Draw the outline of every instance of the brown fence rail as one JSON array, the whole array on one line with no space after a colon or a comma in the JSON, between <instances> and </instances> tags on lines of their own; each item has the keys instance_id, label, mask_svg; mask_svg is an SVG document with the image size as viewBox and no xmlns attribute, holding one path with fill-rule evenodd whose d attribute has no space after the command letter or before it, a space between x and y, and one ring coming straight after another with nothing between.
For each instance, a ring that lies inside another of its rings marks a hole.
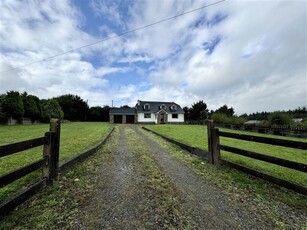
<instances>
[{"instance_id":1,"label":"brown fence rail","mask_svg":"<svg viewBox=\"0 0 307 230\"><path fill-rule=\"evenodd\" d=\"M47 144L48 140L46 137L35 138L37 139L28 140L12 144L9 144L4 146L0 146L0 158L6 156L19 152L29 149L39 146L44 145L42 144Z\"/></svg>"},{"instance_id":2,"label":"brown fence rail","mask_svg":"<svg viewBox=\"0 0 307 230\"><path fill-rule=\"evenodd\" d=\"M43 149L42 158L34 162L3 175L0 175L0 188L1 188L41 168L43 169L42 177L37 183L31 186L27 189L25 191L21 191L19 194L2 204L0 204L0 217L4 216L26 200L26 199L35 194L39 190L43 188L47 184L51 184L56 175L56 171L52 168L57 164L53 161L56 159L55 154L58 152L57 147L59 147L57 135L57 130L60 126L60 122L56 119L52 119L50 123L50 131L46 132L44 137L37 138L16 143L0 146L0 158L6 156L26 150L39 146L43 145Z\"/></svg>"},{"instance_id":3,"label":"brown fence rail","mask_svg":"<svg viewBox=\"0 0 307 230\"><path fill-rule=\"evenodd\" d=\"M260 160L278 165L289 168L304 172L307 172L307 165L305 164L287 160L271 156L264 154L244 150L228 146L222 145L220 143L220 150L224 150L230 152L244 156Z\"/></svg>"},{"instance_id":4,"label":"brown fence rail","mask_svg":"<svg viewBox=\"0 0 307 230\"><path fill-rule=\"evenodd\" d=\"M37 192L48 185L52 185L53 181L57 179L59 171L67 169L76 163L84 159L95 152L107 141L114 129L114 127L101 142L60 165L59 164L60 131L60 122L56 119L52 119L50 123L50 131L45 133L44 137L34 139L20 142L3 146L0 146L0 158L12 154L32 148L43 145L43 151L42 158L32 163L0 176L0 188L1 188L41 168L42 168L42 175L40 180L25 190L16 195L12 198L4 203L0 204L0 219L2 218L15 208Z\"/></svg>"},{"instance_id":5,"label":"brown fence rail","mask_svg":"<svg viewBox=\"0 0 307 230\"><path fill-rule=\"evenodd\" d=\"M219 136L243 140L255 142L268 144L281 146L286 147L294 148L299 149L307 150L307 143L303 142L302 142L287 140L278 139L265 137L256 136L240 134L231 133L219 131Z\"/></svg>"},{"instance_id":6,"label":"brown fence rail","mask_svg":"<svg viewBox=\"0 0 307 230\"><path fill-rule=\"evenodd\" d=\"M48 164L48 160L47 158L43 158L33 163L27 165L23 167L8 173L0 176L0 188L4 187L4 186L13 182L18 179L19 179L40 168L43 167L43 163L46 164Z\"/></svg>"},{"instance_id":7,"label":"brown fence rail","mask_svg":"<svg viewBox=\"0 0 307 230\"><path fill-rule=\"evenodd\" d=\"M236 169L279 185L303 194L307 195L307 188L303 186L259 171L236 163L221 159L220 154L220 149L231 153L236 154L270 163L284 167L296 170L307 173L307 165L303 163L296 162L267 155L262 153L258 153L241 149L220 144L219 138L222 137L232 138L242 140L274 145L285 147L298 149L307 150L307 143L303 142L287 140L256 136L239 134L234 133L222 132L215 128L213 121L208 121L208 131L209 157L211 163L216 164L220 164L229 166Z\"/></svg>"}]
</instances>

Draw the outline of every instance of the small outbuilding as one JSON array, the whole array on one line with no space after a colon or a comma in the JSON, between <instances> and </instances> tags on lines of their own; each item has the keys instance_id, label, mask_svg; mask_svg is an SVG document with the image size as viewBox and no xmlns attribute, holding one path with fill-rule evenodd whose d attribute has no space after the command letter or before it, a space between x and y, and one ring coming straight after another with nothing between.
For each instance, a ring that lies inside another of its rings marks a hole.
<instances>
[{"instance_id":1,"label":"small outbuilding","mask_svg":"<svg viewBox=\"0 0 307 230\"><path fill-rule=\"evenodd\" d=\"M137 116L136 109L134 108L111 108L109 113L110 117L110 123L130 123L132 124L137 122Z\"/></svg>"}]
</instances>

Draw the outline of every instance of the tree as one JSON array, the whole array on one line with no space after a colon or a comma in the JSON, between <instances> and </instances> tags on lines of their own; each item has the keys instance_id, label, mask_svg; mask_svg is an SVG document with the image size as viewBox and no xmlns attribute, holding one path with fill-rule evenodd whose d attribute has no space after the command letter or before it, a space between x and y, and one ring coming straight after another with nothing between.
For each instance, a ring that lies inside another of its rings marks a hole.
<instances>
[{"instance_id":1,"label":"tree","mask_svg":"<svg viewBox=\"0 0 307 230\"><path fill-rule=\"evenodd\" d=\"M215 113L219 113L224 114L228 117L230 117L234 115L234 110L231 106L229 109L227 105L223 105L223 106L216 110Z\"/></svg>"},{"instance_id":2,"label":"tree","mask_svg":"<svg viewBox=\"0 0 307 230\"><path fill-rule=\"evenodd\" d=\"M124 105L119 108L132 108L128 105Z\"/></svg>"},{"instance_id":3,"label":"tree","mask_svg":"<svg viewBox=\"0 0 307 230\"><path fill-rule=\"evenodd\" d=\"M232 120L231 122L231 118L229 118L226 114L222 113L218 113L217 112L213 113L211 118L213 119L215 123L226 124L231 124Z\"/></svg>"},{"instance_id":4,"label":"tree","mask_svg":"<svg viewBox=\"0 0 307 230\"><path fill-rule=\"evenodd\" d=\"M191 119L194 120L203 120L208 118L208 111L206 103L203 102L203 100L201 100L193 104L192 107L190 110Z\"/></svg>"},{"instance_id":5,"label":"tree","mask_svg":"<svg viewBox=\"0 0 307 230\"><path fill-rule=\"evenodd\" d=\"M88 111L89 108L87 102L86 102L78 96L76 95L75 95L68 94L57 97L56 99L61 107L65 115L65 119L70 120L79 120L83 121L86 119L86 115Z\"/></svg>"},{"instance_id":6,"label":"tree","mask_svg":"<svg viewBox=\"0 0 307 230\"><path fill-rule=\"evenodd\" d=\"M9 91L2 100L2 102L1 103L3 112L5 113L7 117L12 117L16 119L20 119L23 117L24 111L24 107L21 95L16 91Z\"/></svg>"},{"instance_id":7,"label":"tree","mask_svg":"<svg viewBox=\"0 0 307 230\"><path fill-rule=\"evenodd\" d=\"M88 112L87 116L87 120L90 121L109 121L109 113L110 107L106 105L103 107L98 106L94 107L91 107Z\"/></svg>"},{"instance_id":8,"label":"tree","mask_svg":"<svg viewBox=\"0 0 307 230\"><path fill-rule=\"evenodd\" d=\"M191 115L190 111L191 109L186 106L184 107L183 108L184 111L185 115L184 113L185 120L191 120Z\"/></svg>"},{"instance_id":9,"label":"tree","mask_svg":"<svg viewBox=\"0 0 307 230\"><path fill-rule=\"evenodd\" d=\"M272 125L290 125L292 120L290 115L286 113L280 112L275 112L269 115L269 124Z\"/></svg>"},{"instance_id":10,"label":"tree","mask_svg":"<svg viewBox=\"0 0 307 230\"><path fill-rule=\"evenodd\" d=\"M39 98L33 95L28 95L25 91L22 95L23 102L24 106L24 117L30 118L33 121L37 120L41 118L41 111L40 107Z\"/></svg>"},{"instance_id":11,"label":"tree","mask_svg":"<svg viewBox=\"0 0 307 230\"><path fill-rule=\"evenodd\" d=\"M44 114L44 120L47 122L49 122L51 118L55 118L62 119L64 116L64 114L61 107L57 101L56 99L49 99L44 106L44 111L43 116Z\"/></svg>"}]
</instances>

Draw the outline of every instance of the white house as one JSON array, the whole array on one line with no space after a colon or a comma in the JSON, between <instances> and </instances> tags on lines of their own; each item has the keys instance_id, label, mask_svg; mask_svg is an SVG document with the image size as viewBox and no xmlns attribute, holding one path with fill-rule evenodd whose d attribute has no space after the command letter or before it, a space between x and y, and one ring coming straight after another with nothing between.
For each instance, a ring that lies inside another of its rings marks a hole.
<instances>
[{"instance_id":1,"label":"white house","mask_svg":"<svg viewBox=\"0 0 307 230\"><path fill-rule=\"evenodd\" d=\"M143 101L138 100L135 108L128 108L130 109L122 108L114 108L110 109L110 122L113 123L153 123L157 124L172 123L184 123L184 112L182 108L177 104L173 102L165 102Z\"/></svg>"}]
</instances>

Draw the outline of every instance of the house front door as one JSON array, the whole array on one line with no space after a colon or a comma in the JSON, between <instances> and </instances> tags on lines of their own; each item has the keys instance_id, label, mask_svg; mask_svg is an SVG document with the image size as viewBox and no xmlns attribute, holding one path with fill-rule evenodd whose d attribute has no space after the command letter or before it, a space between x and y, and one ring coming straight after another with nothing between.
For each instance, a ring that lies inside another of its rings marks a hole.
<instances>
[{"instance_id":1,"label":"house front door","mask_svg":"<svg viewBox=\"0 0 307 230\"><path fill-rule=\"evenodd\" d=\"M163 124L167 122L167 115L164 113L160 113L159 116L159 124Z\"/></svg>"}]
</instances>

